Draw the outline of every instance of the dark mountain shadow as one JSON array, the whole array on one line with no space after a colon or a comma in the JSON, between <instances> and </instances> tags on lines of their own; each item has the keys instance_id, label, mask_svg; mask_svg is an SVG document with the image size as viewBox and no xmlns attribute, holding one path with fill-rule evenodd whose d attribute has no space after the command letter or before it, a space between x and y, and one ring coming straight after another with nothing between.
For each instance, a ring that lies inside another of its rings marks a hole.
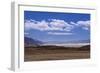
<instances>
[{"instance_id":1,"label":"dark mountain shadow","mask_svg":"<svg viewBox=\"0 0 100 73\"><path fill-rule=\"evenodd\" d=\"M25 46L38 46L42 44L43 44L43 42L32 38L26 37L24 37L24 42Z\"/></svg>"}]
</instances>

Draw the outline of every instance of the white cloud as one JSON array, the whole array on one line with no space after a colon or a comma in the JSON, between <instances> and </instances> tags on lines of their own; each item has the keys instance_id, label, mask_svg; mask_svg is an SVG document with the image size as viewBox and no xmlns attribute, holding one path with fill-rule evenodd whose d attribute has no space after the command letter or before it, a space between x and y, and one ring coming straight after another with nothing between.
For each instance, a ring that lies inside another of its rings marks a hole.
<instances>
[{"instance_id":1,"label":"white cloud","mask_svg":"<svg viewBox=\"0 0 100 73\"><path fill-rule=\"evenodd\" d=\"M51 27L60 28L66 27L65 23L66 24L67 23L63 20L57 20L55 19L50 22Z\"/></svg>"},{"instance_id":2,"label":"white cloud","mask_svg":"<svg viewBox=\"0 0 100 73\"><path fill-rule=\"evenodd\" d=\"M48 34L53 35L73 35L73 33L66 33L62 32L64 33L60 32L48 32Z\"/></svg>"},{"instance_id":3,"label":"white cloud","mask_svg":"<svg viewBox=\"0 0 100 73\"><path fill-rule=\"evenodd\" d=\"M71 21L70 24L74 25L78 25L76 23Z\"/></svg>"},{"instance_id":4,"label":"white cloud","mask_svg":"<svg viewBox=\"0 0 100 73\"><path fill-rule=\"evenodd\" d=\"M68 24L68 23L63 20L53 19L51 19L50 22L48 22L44 20L40 21L30 20L26 20L25 23L25 29L27 30L32 29L36 29L42 31L49 30L53 30L66 31L71 31L73 29L73 25Z\"/></svg>"},{"instance_id":5,"label":"white cloud","mask_svg":"<svg viewBox=\"0 0 100 73\"><path fill-rule=\"evenodd\" d=\"M79 21L75 24L80 27L81 27L85 30L89 30L90 28L90 21Z\"/></svg>"},{"instance_id":6,"label":"white cloud","mask_svg":"<svg viewBox=\"0 0 100 73\"><path fill-rule=\"evenodd\" d=\"M65 31L69 32L73 30L71 29L75 29L77 27L81 28L85 30L89 30L90 28L90 21L89 20L85 21L81 21L73 22L74 21L69 22L69 23L63 20L55 19L49 19L49 21L44 20L38 21L34 20L30 19L32 20L26 20L25 23L25 30L36 29L37 30L44 31L48 31L46 30L51 31L55 31L53 30L61 31Z\"/></svg>"},{"instance_id":7,"label":"white cloud","mask_svg":"<svg viewBox=\"0 0 100 73\"><path fill-rule=\"evenodd\" d=\"M77 24L80 25L84 25L89 26L90 25L90 21L78 21Z\"/></svg>"},{"instance_id":8,"label":"white cloud","mask_svg":"<svg viewBox=\"0 0 100 73\"><path fill-rule=\"evenodd\" d=\"M26 35L29 35L29 33L27 32L23 33Z\"/></svg>"},{"instance_id":9,"label":"white cloud","mask_svg":"<svg viewBox=\"0 0 100 73\"><path fill-rule=\"evenodd\" d=\"M44 20L43 20L39 22L40 21L30 20L32 21L29 20L25 22L25 28L26 30L33 29L41 30L45 30L49 29L48 22L47 22Z\"/></svg>"},{"instance_id":10,"label":"white cloud","mask_svg":"<svg viewBox=\"0 0 100 73\"><path fill-rule=\"evenodd\" d=\"M81 27L85 30L89 30L89 28L87 27Z\"/></svg>"},{"instance_id":11,"label":"white cloud","mask_svg":"<svg viewBox=\"0 0 100 73\"><path fill-rule=\"evenodd\" d=\"M57 19L51 19L50 26L51 24L51 28L57 28L61 30L67 31L71 31L73 29L73 25L68 24L66 21Z\"/></svg>"}]
</instances>

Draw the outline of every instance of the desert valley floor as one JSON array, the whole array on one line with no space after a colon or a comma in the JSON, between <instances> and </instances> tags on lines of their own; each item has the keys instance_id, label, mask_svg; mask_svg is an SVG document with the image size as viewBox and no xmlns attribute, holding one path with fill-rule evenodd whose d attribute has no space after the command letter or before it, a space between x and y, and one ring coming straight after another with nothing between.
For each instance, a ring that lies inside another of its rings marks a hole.
<instances>
[{"instance_id":1,"label":"desert valley floor","mask_svg":"<svg viewBox=\"0 0 100 73\"><path fill-rule=\"evenodd\" d=\"M25 47L24 54L24 60L25 62L30 61L36 61L51 60L63 60L67 59L65 60L72 59L85 59L90 58L90 45L88 45L84 46L75 48L77 47L69 47L55 46L37 46Z\"/></svg>"}]
</instances>

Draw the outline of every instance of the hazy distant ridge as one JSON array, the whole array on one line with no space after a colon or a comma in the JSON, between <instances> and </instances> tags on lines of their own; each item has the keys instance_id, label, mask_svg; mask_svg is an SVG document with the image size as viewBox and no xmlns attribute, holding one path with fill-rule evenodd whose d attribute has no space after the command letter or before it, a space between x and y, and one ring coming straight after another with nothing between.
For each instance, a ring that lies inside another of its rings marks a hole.
<instances>
[{"instance_id":1,"label":"hazy distant ridge","mask_svg":"<svg viewBox=\"0 0 100 73\"><path fill-rule=\"evenodd\" d=\"M71 47L79 47L87 45L90 45L90 40L81 40L75 41L61 42L54 41L50 42L45 42L45 43L41 41L27 37L24 37L25 45L26 46L51 46L49 45L54 46L58 46Z\"/></svg>"},{"instance_id":2,"label":"hazy distant ridge","mask_svg":"<svg viewBox=\"0 0 100 73\"><path fill-rule=\"evenodd\" d=\"M24 37L25 46L34 45L38 46L39 45L44 43L38 40L33 39L28 37Z\"/></svg>"},{"instance_id":3,"label":"hazy distant ridge","mask_svg":"<svg viewBox=\"0 0 100 73\"><path fill-rule=\"evenodd\" d=\"M59 44L72 43L90 43L90 40L74 40L76 41L70 41L62 42L52 41L46 42L44 43L53 44Z\"/></svg>"}]
</instances>

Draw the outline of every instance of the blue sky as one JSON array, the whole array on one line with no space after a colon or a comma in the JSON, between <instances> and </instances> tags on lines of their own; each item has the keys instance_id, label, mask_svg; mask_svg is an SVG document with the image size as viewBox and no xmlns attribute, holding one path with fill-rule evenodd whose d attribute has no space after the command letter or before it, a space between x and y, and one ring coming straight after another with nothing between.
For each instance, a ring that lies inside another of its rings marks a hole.
<instances>
[{"instance_id":1,"label":"blue sky","mask_svg":"<svg viewBox=\"0 0 100 73\"><path fill-rule=\"evenodd\" d=\"M53 41L60 42L64 42L78 40L89 40L90 38L90 14L78 13L67 13L49 12L29 11L24 11L24 31L25 37L29 37L35 39L45 42Z\"/></svg>"}]
</instances>

